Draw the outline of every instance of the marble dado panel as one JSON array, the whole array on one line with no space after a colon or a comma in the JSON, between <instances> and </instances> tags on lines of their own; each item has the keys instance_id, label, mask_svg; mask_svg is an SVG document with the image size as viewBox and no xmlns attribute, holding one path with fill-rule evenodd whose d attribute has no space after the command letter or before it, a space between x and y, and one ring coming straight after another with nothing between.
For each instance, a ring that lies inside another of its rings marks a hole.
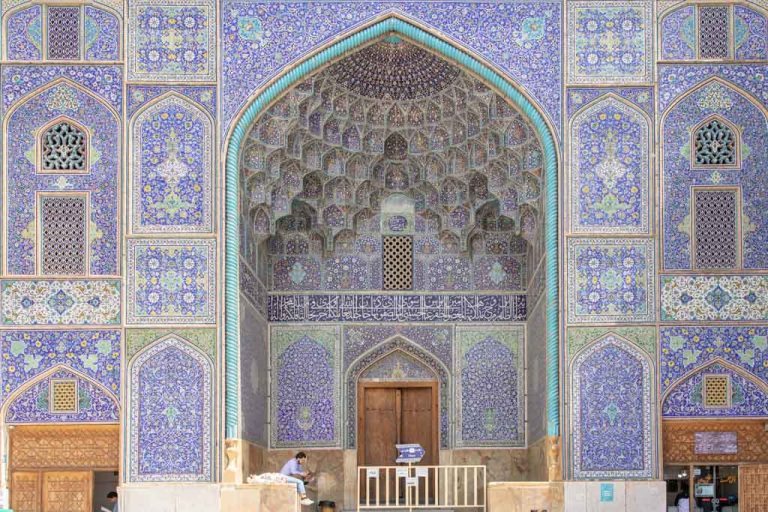
<instances>
[{"instance_id":1,"label":"marble dado panel","mask_svg":"<svg viewBox=\"0 0 768 512\"><path fill-rule=\"evenodd\" d=\"M213 324L216 319L216 239L165 239L161 240L139 239L128 239L127 324L163 324L176 323Z\"/></svg>"},{"instance_id":2,"label":"marble dado panel","mask_svg":"<svg viewBox=\"0 0 768 512\"><path fill-rule=\"evenodd\" d=\"M568 1L567 79L571 83L627 83L648 82L652 80L652 39L653 35L652 2L643 0L599 1Z\"/></svg>"},{"instance_id":3,"label":"marble dado panel","mask_svg":"<svg viewBox=\"0 0 768 512\"><path fill-rule=\"evenodd\" d=\"M526 295L402 295L344 294L292 295L274 294L268 296L267 303L268 321L273 322L478 322L503 322L526 321Z\"/></svg>"},{"instance_id":4,"label":"marble dado panel","mask_svg":"<svg viewBox=\"0 0 768 512\"><path fill-rule=\"evenodd\" d=\"M0 312L3 325L109 325L120 324L121 316L121 280L111 279L100 280L4 280L0 282Z\"/></svg>"},{"instance_id":5,"label":"marble dado panel","mask_svg":"<svg viewBox=\"0 0 768 512\"><path fill-rule=\"evenodd\" d=\"M174 81L187 82L214 81L216 77L216 3L212 0L137 0L130 3L128 30L128 79L133 80Z\"/></svg>"},{"instance_id":6,"label":"marble dado panel","mask_svg":"<svg viewBox=\"0 0 768 512\"><path fill-rule=\"evenodd\" d=\"M745 321L768 320L768 276L764 275L743 276L717 275L701 276L663 275L660 280L661 321Z\"/></svg>"}]
</instances>

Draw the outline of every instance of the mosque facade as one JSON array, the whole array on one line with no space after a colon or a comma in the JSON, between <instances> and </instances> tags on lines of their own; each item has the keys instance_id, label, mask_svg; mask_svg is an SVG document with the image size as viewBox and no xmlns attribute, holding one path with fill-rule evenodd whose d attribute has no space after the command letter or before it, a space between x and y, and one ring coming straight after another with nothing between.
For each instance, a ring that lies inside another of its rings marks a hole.
<instances>
[{"instance_id":1,"label":"mosque facade","mask_svg":"<svg viewBox=\"0 0 768 512\"><path fill-rule=\"evenodd\" d=\"M690 512L759 512L768 504L768 22L767 0L507 0L469 1L269 0L1 0L0 42L2 213L0 224L0 505L22 512L99 510L107 491L118 490L121 512L244 510L290 512L273 487L246 483L250 475L275 472L299 450L318 473L316 499L335 501L337 510L357 509L360 467L392 466L397 442L420 443L428 466L483 466L488 510L669 511L682 491L690 491Z\"/></svg>"}]
</instances>

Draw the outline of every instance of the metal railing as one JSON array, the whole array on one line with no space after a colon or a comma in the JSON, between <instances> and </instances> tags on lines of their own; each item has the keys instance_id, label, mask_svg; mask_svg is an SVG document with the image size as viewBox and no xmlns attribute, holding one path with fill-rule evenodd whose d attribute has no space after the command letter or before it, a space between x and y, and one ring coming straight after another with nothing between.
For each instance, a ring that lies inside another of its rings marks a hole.
<instances>
[{"instance_id":1,"label":"metal railing","mask_svg":"<svg viewBox=\"0 0 768 512\"><path fill-rule=\"evenodd\" d=\"M358 466L357 485L357 511L402 509L407 510L463 509L473 509L479 512L486 512L486 466L482 465L468 466Z\"/></svg>"}]
</instances>

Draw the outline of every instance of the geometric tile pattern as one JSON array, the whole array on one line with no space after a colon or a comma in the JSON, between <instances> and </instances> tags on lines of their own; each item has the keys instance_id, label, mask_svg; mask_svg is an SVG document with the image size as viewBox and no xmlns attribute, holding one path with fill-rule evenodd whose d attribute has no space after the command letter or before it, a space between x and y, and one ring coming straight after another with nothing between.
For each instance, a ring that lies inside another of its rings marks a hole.
<instances>
[{"instance_id":1,"label":"geometric tile pattern","mask_svg":"<svg viewBox=\"0 0 768 512\"><path fill-rule=\"evenodd\" d=\"M738 190L714 190L694 188L693 195L695 258L694 266L698 269L732 269L737 267L738 259Z\"/></svg>"},{"instance_id":2,"label":"geometric tile pattern","mask_svg":"<svg viewBox=\"0 0 768 512\"><path fill-rule=\"evenodd\" d=\"M646 322L653 321L655 317L655 289L654 240L645 239L568 239L568 323L603 322Z\"/></svg>"},{"instance_id":3,"label":"geometric tile pattern","mask_svg":"<svg viewBox=\"0 0 768 512\"><path fill-rule=\"evenodd\" d=\"M2 325L107 325L120 323L120 295L121 284L119 280L3 280L1 284Z\"/></svg>"},{"instance_id":4,"label":"geometric tile pattern","mask_svg":"<svg viewBox=\"0 0 768 512\"><path fill-rule=\"evenodd\" d=\"M60 365L69 368L98 383L116 397L120 397L120 369L121 337L120 330L33 330L0 331L0 352L4 355L0 361L0 373L3 377L3 383L0 392L0 403L7 399L8 395L30 380L52 368Z\"/></svg>"},{"instance_id":5,"label":"geometric tile pattern","mask_svg":"<svg viewBox=\"0 0 768 512\"><path fill-rule=\"evenodd\" d=\"M650 2L629 0L619 1L579 1L568 1L568 83L610 83L643 82L652 80L652 10Z\"/></svg>"},{"instance_id":6,"label":"geometric tile pattern","mask_svg":"<svg viewBox=\"0 0 768 512\"><path fill-rule=\"evenodd\" d=\"M699 53L701 59L726 59L729 55L729 6L699 6Z\"/></svg>"},{"instance_id":7,"label":"geometric tile pattern","mask_svg":"<svg viewBox=\"0 0 768 512\"><path fill-rule=\"evenodd\" d=\"M47 11L48 60L76 60L80 58L80 27L81 13L79 7L60 7L48 6Z\"/></svg>"},{"instance_id":8,"label":"geometric tile pattern","mask_svg":"<svg viewBox=\"0 0 768 512\"><path fill-rule=\"evenodd\" d=\"M645 117L633 107L628 105L614 96L607 96L581 112L573 119L571 127L571 188L574 192L571 203L573 230L579 232L622 233L647 233L649 229L649 184L650 167L649 138L650 126Z\"/></svg>"},{"instance_id":9,"label":"geometric tile pattern","mask_svg":"<svg viewBox=\"0 0 768 512\"><path fill-rule=\"evenodd\" d=\"M480 329L457 327L456 334L457 363L456 376L456 405L457 413L455 442L457 447L484 446L503 446L512 447L525 445L524 350L524 334L522 326L507 326Z\"/></svg>"},{"instance_id":10,"label":"geometric tile pattern","mask_svg":"<svg viewBox=\"0 0 768 512\"><path fill-rule=\"evenodd\" d=\"M132 227L134 233L167 232L210 232L212 228L211 216L212 200L211 182L212 164L213 122L207 114L190 101L171 92L134 118L132 134L133 174Z\"/></svg>"},{"instance_id":11,"label":"geometric tile pattern","mask_svg":"<svg viewBox=\"0 0 768 512\"><path fill-rule=\"evenodd\" d=\"M212 0L138 0L131 3L128 39L128 77L132 80L177 81L185 82L212 81L216 79L216 3Z\"/></svg>"},{"instance_id":12,"label":"geometric tile pattern","mask_svg":"<svg viewBox=\"0 0 768 512\"><path fill-rule=\"evenodd\" d=\"M339 332L337 327L301 327L274 326L270 332L271 376L271 448L310 446L339 447L341 438L339 398L340 383L339 364Z\"/></svg>"},{"instance_id":13,"label":"geometric tile pattern","mask_svg":"<svg viewBox=\"0 0 768 512\"><path fill-rule=\"evenodd\" d=\"M208 324L216 322L216 241L211 239L189 239L155 240L129 239L128 244L127 323L139 324L185 323Z\"/></svg>"},{"instance_id":14,"label":"geometric tile pattern","mask_svg":"<svg viewBox=\"0 0 768 512\"><path fill-rule=\"evenodd\" d=\"M661 276L661 292L660 296L662 321L735 321L768 320L768 276Z\"/></svg>"},{"instance_id":15,"label":"geometric tile pattern","mask_svg":"<svg viewBox=\"0 0 768 512\"><path fill-rule=\"evenodd\" d=\"M214 412L213 398L214 384L214 361L181 337L171 334L149 345L131 360L128 367L129 389L129 423L128 430L129 442L128 481L145 482L178 481L204 482L213 480L212 463Z\"/></svg>"},{"instance_id":16,"label":"geometric tile pattern","mask_svg":"<svg viewBox=\"0 0 768 512\"><path fill-rule=\"evenodd\" d=\"M654 377L653 366L649 357L630 343L612 334L608 334L579 352L572 361L570 393L573 428L572 436L573 456L573 473L575 479L650 478L653 474L654 447L652 425L655 421L655 416L652 393Z\"/></svg>"}]
</instances>

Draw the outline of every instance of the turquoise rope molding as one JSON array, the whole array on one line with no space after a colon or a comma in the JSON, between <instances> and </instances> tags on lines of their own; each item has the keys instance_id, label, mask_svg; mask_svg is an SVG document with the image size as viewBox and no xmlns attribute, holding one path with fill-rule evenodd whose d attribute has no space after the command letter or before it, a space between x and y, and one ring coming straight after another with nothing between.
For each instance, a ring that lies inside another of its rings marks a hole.
<instances>
[{"instance_id":1,"label":"turquoise rope molding","mask_svg":"<svg viewBox=\"0 0 768 512\"><path fill-rule=\"evenodd\" d=\"M236 125L231 135L226 157L226 177L225 312L226 387L225 398L226 438L237 438L239 381L238 376L239 342L238 304L239 294L239 212L238 205L239 183L239 155L242 142L248 129L257 116L281 93L313 71L355 47L391 32L396 32L439 53L475 73L507 96L532 122L543 144L546 183L545 232L547 307L547 400L548 436L559 436L559 356L557 226L557 160L555 142L543 118L526 97L513 87L499 74L465 52L400 18L390 17L351 35L309 58L278 79L254 99Z\"/></svg>"}]
</instances>

